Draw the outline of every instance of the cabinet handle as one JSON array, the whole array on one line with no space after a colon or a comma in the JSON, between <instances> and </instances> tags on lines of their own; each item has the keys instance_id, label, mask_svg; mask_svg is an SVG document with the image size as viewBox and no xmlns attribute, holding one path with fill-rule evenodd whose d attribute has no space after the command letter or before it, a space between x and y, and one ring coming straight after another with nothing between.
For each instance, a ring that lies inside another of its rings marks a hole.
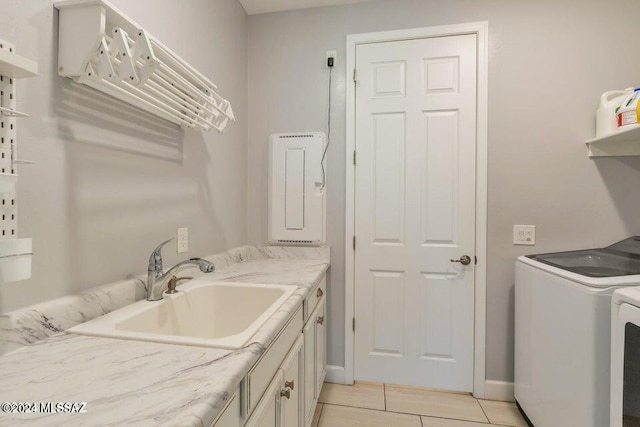
<instances>
[{"instance_id":1,"label":"cabinet handle","mask_svg":"<svg viewBox=\"0 0 640 427\"><path fill-rule=\"evenodd\" d=\"M290 399L290 389L285 389L280 391L280 396L283 397L287 397L285 398Z\"/></svg>"},{"instance_id":2,"label":"cabinet handle","mask_svg":"<svg viewBox=\"0 0 640 427\"><path fill-rule=\"evenodd\" d=\"M324 294L323 290L319 288L317 291L317 298L321 298Z\"/></svg>"},{"instance_id":3,"label":"cabinet handle","mask_svg":"<svg viewBox=\"0 0 640 427\"><path fill-rule=\"evenodd\" d=\"M290 389L293 390L294 390L294 386L295 384L294 380L290 380L292 381L285 381L284 386L285 384L285 387Z\"/></svg>"},{"instance_id":4,"label":"cabinet handle","mask_svg":"<svg viewBox=\"0 0 640 427\"><path fill-rule=\"evenodd\" d=\"M321 316L317 318L317 322L318 324L323 325L324 321L324 316Z\"/></svg>"}]
</instances>

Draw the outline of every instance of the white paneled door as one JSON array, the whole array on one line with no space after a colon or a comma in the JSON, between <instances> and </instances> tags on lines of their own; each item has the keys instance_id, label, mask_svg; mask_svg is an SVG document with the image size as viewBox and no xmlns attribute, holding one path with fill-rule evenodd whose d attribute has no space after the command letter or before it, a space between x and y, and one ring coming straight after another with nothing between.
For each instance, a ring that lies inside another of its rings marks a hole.
<instances>
[{"instance_id":1,"label":"white paneled door","mask_svg":"<svg viewBox=\"0 0 640 427\"><path fill-rule=\"evenodd\" d=\"M358 45L356 52L357 83L356 90L356 150L355 227L356 235L355 268L355 379L471 392L473 387L476 112L476 35L452 36Z\"/></svg>"}]
</instances>

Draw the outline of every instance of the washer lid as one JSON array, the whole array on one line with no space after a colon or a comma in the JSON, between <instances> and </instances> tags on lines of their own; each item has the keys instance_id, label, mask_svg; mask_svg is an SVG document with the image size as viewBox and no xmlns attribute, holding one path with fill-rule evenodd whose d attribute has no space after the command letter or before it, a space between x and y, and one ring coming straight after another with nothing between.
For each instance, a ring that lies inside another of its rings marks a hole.
<instances>
[{"instance_id":1,"label":"washer lid","mask_svg":"<svg viewBox=\"0 0 640 427\"><path fill-rule=\"evenodd\" d=\"M595 249L535 255L530 255L527 257L542 263L589 277L600 278L620 276L636 275L640 274L640 257L632 254L614 251L606 249Z\"/></svg>"}]
</instances>

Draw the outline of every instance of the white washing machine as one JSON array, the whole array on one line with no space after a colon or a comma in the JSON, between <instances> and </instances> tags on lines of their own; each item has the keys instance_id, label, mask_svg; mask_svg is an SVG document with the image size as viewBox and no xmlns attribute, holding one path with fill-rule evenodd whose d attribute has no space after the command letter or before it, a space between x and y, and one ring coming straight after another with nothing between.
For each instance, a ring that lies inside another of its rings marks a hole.
<instances>
[{"instance_id":1,"label":"white washing machine","mask_svg":"<svg viewBox=\"0 0 640 427\"><path fill-rule=\"evenodd\" d=\"M606 427L609 423L611 295L617 288L640 285L640 237L635 236L605 248L519 257L516 264L515 309L515 399L525 415L535 427Z\"/></svg>"},{"instance_id":2,"label":"white washing machine","mask_svg":"<svg viewBox=\"0 0 640 427\"><path fill-rule=\"evenodd\" d=\"M610 427L625 427L640 426L640 287L633 287L615 291L612 298L611 377L610 406Z\"/></svg>"}]
</instances>

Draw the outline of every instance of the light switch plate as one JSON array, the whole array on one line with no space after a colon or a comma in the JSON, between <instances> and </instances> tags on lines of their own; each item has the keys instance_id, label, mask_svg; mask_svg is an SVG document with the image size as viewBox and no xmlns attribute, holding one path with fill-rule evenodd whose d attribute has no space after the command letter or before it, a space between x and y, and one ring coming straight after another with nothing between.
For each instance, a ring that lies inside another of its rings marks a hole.
<instances>
[{"instance_id":1,"label":"light switch plate","mask_svg":"<svg viewBox=\"0 0 640 427\"><path fill-rule=\"evenodd\" d=\"M181 227L183 228L178 228L177 233L177 253L183 253L188 251L188 228L186 227Z\"/></svg>"},{"instance_id":2,"label":"light switch plate","mask_svg":"<svg viewBox=\"0 0 640 427\"><path fill-rule=\"evenodd\" d=\"M535 245L535 225L514 225L513 230L513 245L528 245L532 246Z\"/></svg>"}]
</instances>

